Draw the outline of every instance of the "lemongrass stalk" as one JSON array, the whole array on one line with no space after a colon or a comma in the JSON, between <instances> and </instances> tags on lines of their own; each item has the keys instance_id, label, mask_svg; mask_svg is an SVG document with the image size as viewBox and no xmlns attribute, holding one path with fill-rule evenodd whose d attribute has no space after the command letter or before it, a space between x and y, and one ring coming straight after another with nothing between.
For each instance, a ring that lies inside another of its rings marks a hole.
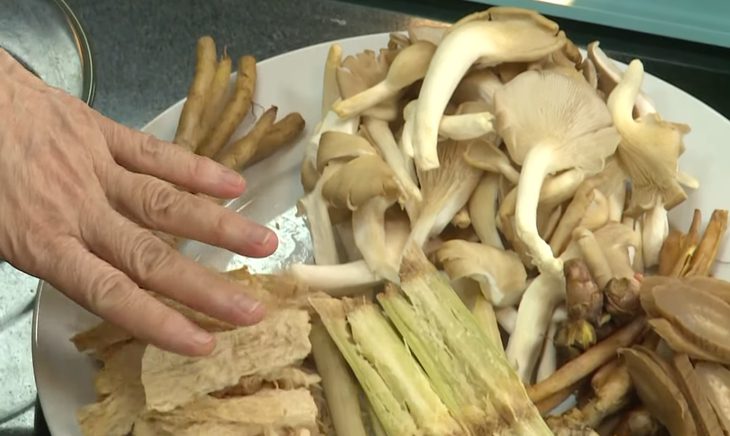
<instances>
[{"instance_id":1,"label":"lemongrass stalk","mask_svg":"<svg viewBox=\"0 0 730 436\"><path fill-rule=\"evenodd\" d=\"M432 388L426 375L410 353L395 331L374 304L356 304L348 311L347 318L352 332L352 336L358 347L359 352L371 363L397 398L406 406L417 425L425 434L448 435L459 430L458 425L449 414L448 410Z\"/></svg>"},{"instance_id":2,"label":"lemongrass stalk","mask_svg":"<svg viewBox=\"0 0 730 436\"><path fill-rule=\"evenodd\" d=\"M358 387L349 370L345 361L321 322L313 322L309 340L312 344L312 352L327 402L335 432L339 435L366 436L367 434L361 416L360 403L358 397Z\"/></svg>"},{"instance_id":3,"label":"lemongrass stalk","mask_svg":"<svg viewBox=\"0 0 730 436\"><path fill-rule=\"evenodd\" d=\"M487 336L479 326L473 315L460 300L445 278L430 264L419 247L412 244L405 250L401 272L401 286L405 297L392 291L379 295L379 301L428 374L435 389L448 407L449 403L441 391L445 390L459 402L465 402L483 413L486 418L481 422L461 422L473 432L480 434L484 432L521 435L549 435L551 432L530 400L519 378L497 346ZM457 419L463 419L462 410L451 411ZM457 383L444 388L443 383L452 379ZM433 371L439 366L445 366L447 370ZM470 389L463 390L464 379Z\"/></svg>"},{"instance_id":4,"label":"lemongrass stalk","mask_svg":"<svg viewBox=\"0 0 730 436\"><path fill-rule=\"evenodd\" d=\"M319 315L328 333L347 362L364 391L387 435L415 435L418 429L414 420L403 403L397 398L377 371L360 352L348 329L346 315L343 303L339 300L327 298L313 298L309 301Z\"/></svg>"}]
</instances>

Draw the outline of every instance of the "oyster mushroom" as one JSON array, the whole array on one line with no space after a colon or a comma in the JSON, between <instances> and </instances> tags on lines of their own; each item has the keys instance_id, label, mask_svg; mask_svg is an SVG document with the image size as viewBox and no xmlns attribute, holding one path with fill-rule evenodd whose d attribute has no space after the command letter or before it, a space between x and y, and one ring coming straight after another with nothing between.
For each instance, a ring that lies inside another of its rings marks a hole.
<instances>
[{"instance_id":1,"label":"oyster mushroom","mask_svg":"<svg viewBox=\"0 0 730 436\"><path fill-rule=\"evenodd\" d=\"M374 86L384 80L387 75L394 50L382 49L377 56L373 50L366 50L355 55L346 57L338 69L336 74L339 91L342 99L348 99ZM395 120L398 116L399 110L397 96L387 99L363 111L361 115L389 121ZM333 109L332 114L342 122L357 117L341 118Z\"/></svg>"},{"instance_id":2,"label":"oyster mushroom","mask_svg":"<svg viewBox=\"0 0 730 436\"><path fill-rule=\"evenodd\" d=\"M643 211L650 209L660 202L668 211L686 199L687 195L680 185L678 179L678 160L683 144L683 136L689 132L689 126L664 121L655 113L647 114L637 119L633 119L632 112L643 78L643 66L640 60L633 60L621 80L611 93L607 101L616 129L621 133L621 140L616 153L632 182L632 194L625 213L631 216L637 216Z\"/></svg>"},{"instance_id":3,"label":"oyster mushroom","mask_svg":"<svg viewBox=\"0 0 730 436\"><path fill-rule=\"evenodd\" d=\"M519 180L519 173L512 165L507 155L502 151L492 142L485 139L479 139L470 143L464 154L464 160L471 165L477 168L487 171L504 175L512 183L517 184Z\"/></svg>"},{"instance_id":4,"label":"oyster mushroom","mask_svg":"<svg viewBox=\"0 0 730 436\"><path fill-rule=\"evenodd\" d=\"M621 137L612 126L610 114L606 106L585 81L571 79L558 73L529 71L512 80L495 95L497 130L503 138L513 161L522 165L517 191L515 222L517 235L528 247L533 262L541 272L556 275L562 275L562 262L554 256L550 246L540 238L537 228L536 215L540 191L546 175L574 167L588 174L596 174L603 168L605 159L614 152ZM531 101L530 105L524 105L524 101Z\"/></svg>"},{"instance_id":5,"label":"oyster mushroom","mask_svg":"<svg viewBox=\"0 0 730 436\"><path fill-rule=\"evenodd\" d=\"M321 137L320 144L317 148L317 155L314 159L313 171L318 178L312 190L299 200L298 208L306 215L313 244L315 262L319 264L338 264L339 260L328 207L323 195L325 186L331 177L347 162L357 157L367 155L375 155L375 150L366 140L359 136L338 132L325 132Z\"/></svg>"},{"instance_id":6,"label":"oyster mushroom","mask_svg":"<svg viewBox=\"0 0 730 436\"><path fill-rule=\"evenodd\" d=\"M342 47L338 44L332 44L329 49L324 69L322 101L322 111L321 116L324 117L330 110L335 102L340 99L340 94L336 78L337 70L341 64L342 60Z\"/></svg>"},{"instance_id":7,"label":"oyster mushroom","mask_svg":"<svg viewBox=\"0 0 730 436\"><path fill-rule=\"evenodd\" d=\"M574 231L574 239L576 240L582 256L593 278L600 289L604 289L608 283L613 277L613 273L604 253L594 235L590 230L580 227Z\"/></svg>"},{"instance_id":8,"label":"oyster mushroom","mask_svg":"<svg viewBox=\"0 0 730 436\"><path fill-rule=\"evenodd\" d=\"M436 49L435 45L429 42L417 41L398 52L390 66L384 79L373 86L350 97L339 101L333 105L333 109L341 118L347 118L357 115L389 98L397 97L401 90L423 78L428 68L432 57Z\"/></svg>"},{"instance_id":9,"label":"oyster mushroom","mask_svg":"<svg viewBox=\"0 0 730 436\"><path fill-rule=\"evenodd\" d=\"M414 19L407 25L407 32L411 43L422 41L429 42L436 46L438 46L451 25L449 24L430 20L418 19Z\"/></svg>"},{"instance_id":10,"label":"oyster mushroom","mask_svg":"<svg viewBox=\"0 0 730 436\"><path fill-rule=\"evenodd\" d=\"M416 220L412 222L411 238L419 247L423 247L428 238L440 234L449 223L455 214L468 202L482 175L482 171L467 164L463 157L464 152L469 144L464 142L446 141L439 145L439 154L443 165L438 169L427 171L418 171L418 177L420 182L423 199Z\"/></svg>"},{"instance_id":11,"label":"oyster mushroom","mask_svg":"<svg viewBox=\"0 0 730 436\"><path fill-rule=\"evenodd\" d=\"M669 232L669 226L667 212L665 208L658 202L654 207L644 213L641 218L641 237L643 264L644 268L650 268L659 264L659 254L663 244Z\"/></svg>"},{"instance_id":12,"label":"oyster mushroom","mask_svg":"<svg viewBox=\"0 0 730 436\"><path fill-rule=\"evenodd\" d=\"M472 194L468 204L468 209L472 225L481 243L500 249L504 248L501 238L497 230L496 224L498 188L498 175L486 172L483 176L479 183Z\"/></svg>"},{"instance_id":13,"label":"oyster mushroom","mask_svg":"<svg viewBox=\"0 0 730 436\"><path fill-rule=\"evenodd\" d=\"M502 250L483 244L457 240L451 240L442 244L436 253L436 258L452 280L468 277L478 282L484 296L495 307L513 306L520 298L526 287L526 271L520 260L514 252Z\"/></svg>"},{"instance_id":14,"label":"oyster mushroom","mask_svg":"<svg viewBox=\"0 0 730 436\"><path fill-rule=\"evenodd\" d=\"M438 124L455 89L467 71L475 64L484 67L496 65L506 61L528 61L538 59L562 47L565 42L565 35L559 31L557 24L532 11L518 9L495 7L482 12L469 15L451 26L437 48L423 82L419 96L412 133L413 138L416 166L423 171L437 168L440 164L437 151L438 131Z\"/></svg>"},{"instance_id":15,"label":"oyster mushroom","mask_svg":"<svg viewBox=\"0 0 730 436\"><path fill-rule=\"evenodd\" d=\"M657 361L658 357L653 357L651 351L643 347L636 347L621 350L620 354L629 371L632 382L642 402L647 408L669 431L672 436L696 434L696 426L688 405L682 393L671 377Z\"/></svg>"},{"instance_id":16,"label":"oyster mushroom","mask_svg":"<svg viewBox=\"0 0 730 436\"><path fill-rule=\"evenodd\" d=\"M510 336L506 349L507 358L517 372L523 383L529 383L531 380L550 321L555 308L565 297L565 279L562 274L558 276L543 273L537 276L526 289L519 304L514 332Z\"/></svg>"},{"instance_id":17,"label":"oyster mushroom","mask_svg":"<svg viewBox=\"0 0 730 436\"><path fill-rule=\"evenodd\" d=\"M598 40L588 44L587 49L587 60L593 64L596 76L598 88L607 98L616 86L621 80L622 72L614 62L600 49ZM653 103L640 89L637 95L634 109L634 113L640 117L647 114L656 112Z\"/></svg>"},{"instance_id":18,"label":"oyster mushroom","mask_svg":"<svg viewBox=\"0 0 730 436\"><path fill-rule=\"evenodd\" d=\"M476 102L464 102L457 108L457 114L443 116L439 125L439 138L442 140L446 139L461 140L469 140L481 137L493 132L493 115L484 109L484 107ZM413 156L413 147L411 133L411 129L414 121L415 111L417 100L411 100L403 109L404 125L401 137L401 148L403 153L411 159Z\"/></svg>"},{"instance_id":19,"label":"oyster mushroom","mask_svg":"<svg viewBox=\"0 0 730 436\"><path fill-rule=\"evenodd\" d=\"M492 69L482 67L466 74L459 83L452 96L452 102L460 103L477 99L484 102L488 111L493 112L493 101L494 95L503 85L499 78Z\"/></svg>"},{"instance_id":20,"label":"oyster mushroom","mask_svg":"<svg viewBox=\"0 0 730 436\"><path fill-rule=\"evenodd\" d=\"M406 162L390 129L387 122L369 117L364 117L364 123L365 129L381 153L384 159L392 169L396 177L407 195L405 201L410 202L409 207L415 207L422 199L422 195L414 179L412 177Z\"/></svg>"}]
</instances>

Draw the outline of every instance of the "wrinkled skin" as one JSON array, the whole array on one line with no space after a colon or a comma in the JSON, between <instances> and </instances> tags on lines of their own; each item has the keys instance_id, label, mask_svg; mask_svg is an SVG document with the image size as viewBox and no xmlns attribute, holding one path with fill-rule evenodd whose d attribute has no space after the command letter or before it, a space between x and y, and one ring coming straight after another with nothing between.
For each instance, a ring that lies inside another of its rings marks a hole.
<instances>
[{"instance_id":1,"label":"wrinkled skin","mask_svg":"<svg viewBox=\"0 0 730 436\"><path fill-rule=\"evenodd\" d=\"M246 295L243 289L182 255L153 234L152 229L209 243L245 255L259 257L271 254L278 244L275 233L192 192L223 198L235 198L245 190L244 178L210 160L111 121L62 91L49 87L21 67L8 53L0 49L0 256L19 269L50 282L78 304L125 329L138 338L168 350L189 355L203 355L213 351L214 338L144 290L166 295L192 308L231 323L245 325L260 321L265 309Z\"/></svg>"}]
</instances>

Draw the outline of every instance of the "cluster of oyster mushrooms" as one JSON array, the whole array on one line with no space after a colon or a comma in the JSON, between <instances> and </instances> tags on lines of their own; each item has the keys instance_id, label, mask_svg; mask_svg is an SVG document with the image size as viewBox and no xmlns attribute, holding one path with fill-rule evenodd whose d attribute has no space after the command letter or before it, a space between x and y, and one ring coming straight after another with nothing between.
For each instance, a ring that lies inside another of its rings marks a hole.
<instances>
[{"instance_id":1,"label":"cluster of oyster mushrooms","mask_svg":"<svg viewBox=\"0 0 730 436\"><path fill-rule=\"evenodd\" d=\"M729 431L730 284L708 277L727 224L727 211L715 211L703 236L699 235L700 218L686 234L668 228L667 212L687 199L686 189L698 189L697 181L677 167L688 125L663 120L641 88L644 72L641 60L634 60L623 71L593 42L584 57L557 24L530 10L496 7L466 17L452 25L413 23L406 34L392 34L387 47L343 57L340 45L332 44L325 66L321 120L308 143L300 172L305 193L298 205L311 230L315 264L294 264L286 271L305 284L337 296L365 295L386 282L399 283L403 247L417 245L448 277L483 325L498 325L505 345L504 352L537 406L546 416L569 397L578 399L573 409L548 421L556 433L587 434L608 428L607 434L652 434L664 426L673 434L720 434Z\"/></svg>"}]
</instances>

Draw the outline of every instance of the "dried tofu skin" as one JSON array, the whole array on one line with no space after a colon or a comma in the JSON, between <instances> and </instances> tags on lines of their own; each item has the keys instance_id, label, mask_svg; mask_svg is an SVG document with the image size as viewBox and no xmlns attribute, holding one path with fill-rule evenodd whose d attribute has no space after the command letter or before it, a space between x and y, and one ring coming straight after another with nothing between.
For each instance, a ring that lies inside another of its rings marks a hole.
<instances>
[{"instance_id":1,"label":"dried tofu skin","mask_svg":"<svg viewBox=\"0 0 730 436\"><path fill-rule=\"evenodd\" d=\"M101 350L111 346L131 339L132 337L127 331L107 321L103 321L88 330L84 331L73 336L71 340L78 351Z\"/></svg>"},{"instance_id":2,"label":"dried tofu skin","mask_svg":"<svg viewBox=\"0 0 730 436\"><path fill-rule=\"evenodd\" d=\"M104 397L101 401L82 407L77 415L81 430L84 436L122 436L127 434L131 431L135 421L145 408L145 397L140 378L141 374L141 360L146 345L138 342L132 342L120 348L109 358L95 380L97 392Z\"/></svg>"},{"instance_id":3,"label":"dried tofu skin","mask_svg":"<svg viewBox=\"0 0 730 436\"><path fill-rule=\"evenodd\" d=\"M234 281L241 284L241 291L263 303L267 308L308 308L308 298L313 294L309 288L284 275L270 274L253 275L245 268L225 272L225 276ZM131 340L133 336L123 329L105 320L90 329L79 333L71 339L78 351L94 351L98 354L104 351L108 347ZM180 313L202 328L210 332L217 332L235 329L237 326L217 319L192 309L176 301L151 292L150 294L164 304Z\"/></svg>"},{"instance_id":4,"label":"dried tofu skin","mask_svg":"<svg viewBox=\"0 0 730 436\"><path fill-rule=\"evenodd\" d=\"M211 394L213 396L219 398L248 395L252 394L264 388L291 389L309 387L318 383L322 380L319 375L309 372L297 367L286 367L282 368L277 368L260 374L242 377L237 384Z\"/></svg>"},{"instance_id":5,"label":"dried tofu skin","mask_svg":"<svg viewBox=\"0 0 730 436\"><path fill-rule=\"evenodd\" d=\"M168 412L162 413L155 411L147 411L135 425L134 435L217 436L226 436L283 434L292 434L292 430L305 429L311 434L317 434L317 419L318 409L310 392L305 388L291 390L262 390L253 395L221 399L205 396L193 402Z\"/></svg>"},{"instance_id":6,"label":"dried tofu skin","mask_svg":"<svg viewBox=\"0 0 730 436\"><path fill-rule=\"evenodd\" d=\"M309 315L305 310L287 309L273 312L258 324L224 332L214 333L218 344L210 355L202 357L187 357L164 351L156 347L149 346L142 357L142 383L144 387L148 410L168 411L211 393L236 384L243 377L262 373L269 370L293 365L301 361L310 353L311 347L308 336L310 331Z\"/></svg>"}]
</instances>

